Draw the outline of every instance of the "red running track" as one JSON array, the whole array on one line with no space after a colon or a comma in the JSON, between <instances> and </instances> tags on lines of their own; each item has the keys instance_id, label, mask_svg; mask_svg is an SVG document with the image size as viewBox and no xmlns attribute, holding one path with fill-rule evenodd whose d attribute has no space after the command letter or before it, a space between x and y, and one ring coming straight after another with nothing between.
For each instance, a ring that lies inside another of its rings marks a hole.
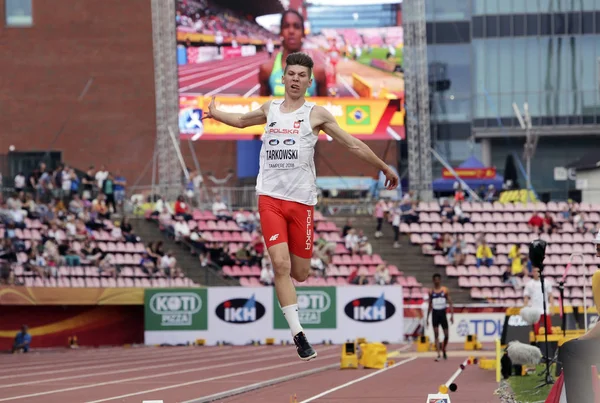
<instances>
[{"instance_id":1,"label":"red running track","mask_svg":"<svg viewBox=\"0 0 600 403\"><path fill-rule=\"evenodd\" d=\"M226 347L162 347L117 348L44 352L2 356L0 370L0 401L41 403L62 402L141 402L145 400L162 400L166 403L179 402L204 402L207 397L256 384L317 369L325 369L317 373L241 394L219 401L230 402L289 402L291 394L296 394L298 402L422 402L454 373L465 357L450 357L448 361L436 363L430 358L421 358L413 353L404 352L413 346L389 346L389 352L401 348L402 352L396 360L396 365L384 370L339 370L340 346L316 346L320 357L306 364L298 359L293 346ZM497 402L492 393L496 386L494 373L470 366L457 378L458 390L452 397L461 403Z\"/></svg>"},{"instance_id":2,"label":"red running track","mask_svg":"<svg viewBox=\"0 0 600 403\"><path fill-rule=\"evenodd\" d=\"M258 76L260 65L268 61L268 53L260 53L254 56L212 61L198 64L191 64L179 67L178 73L179 79L179 95L201 95L209 96L216 95L259 96L259 83ZM352 93L347 88L351 83L344 84L338 80L337 90L340 97L352 97ZM325 56L321 52L317 52L315 63L325 63Z\"/></svg>"}]
</instances>

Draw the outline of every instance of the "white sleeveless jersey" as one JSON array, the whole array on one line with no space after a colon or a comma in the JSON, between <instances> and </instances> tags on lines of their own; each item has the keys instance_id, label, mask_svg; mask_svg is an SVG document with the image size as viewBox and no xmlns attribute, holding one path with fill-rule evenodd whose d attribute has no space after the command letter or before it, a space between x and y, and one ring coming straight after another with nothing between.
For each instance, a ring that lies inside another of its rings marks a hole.
<instances>
[{"instance_id":1,"label":"white sleeveless jersey","mask_svg":"<svg viewBox=\"0 0 600 403\"><path fill-rule=\"evenodd\" d=\"M262 139L263 143L260 153L260 166L256 188L257 194L270 196L279 199L296 202L308 205L316 205L317 201L316 172L314 161L314 148L318 138L313 132L310 122L310 114L315 104L308 102L294 112L284 113L279 110L283 100L273 100L270 104L264 133Z\"/></svg>"}]
</instances>

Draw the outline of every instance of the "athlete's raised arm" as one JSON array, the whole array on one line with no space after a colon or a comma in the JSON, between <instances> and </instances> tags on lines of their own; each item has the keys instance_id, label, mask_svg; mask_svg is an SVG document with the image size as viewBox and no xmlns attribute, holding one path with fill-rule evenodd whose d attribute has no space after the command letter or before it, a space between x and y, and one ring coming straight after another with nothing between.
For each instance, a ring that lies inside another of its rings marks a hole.
<instances>
[{"instance_id":1,"label":"athlete's raised arm","mask_svg":"<svg viewBox=\"0 0 600 403\"><path fill-rule=\"evenodd\" d=\"M256 125L266 124L267 120L269 102L264 103L260 108L244 114L240 113L231 113L218 110L215 104L215 97L213 96L208 107L208 111L206 115L207 118L212 118L227 125L238 128L243 128Z\"/></svg>"},{"instance_id":2,"label":"athlete's raised arm","mask_svg":"<svg viewBox=\"0 0 600 403\"><path fill-rule=\"evenodd\" d=\"M321 106L316 105L313 109L311 121L315 123L313 127L318 128L346 147L351 152L363 160L369 163L384 173L386 177L386 181L385 185L388 190L393 190L398 186L399 178L388 165L377 156L365 143L346 132L340 127L334 117L328 110Z\"/></svg>"}]
</instances>

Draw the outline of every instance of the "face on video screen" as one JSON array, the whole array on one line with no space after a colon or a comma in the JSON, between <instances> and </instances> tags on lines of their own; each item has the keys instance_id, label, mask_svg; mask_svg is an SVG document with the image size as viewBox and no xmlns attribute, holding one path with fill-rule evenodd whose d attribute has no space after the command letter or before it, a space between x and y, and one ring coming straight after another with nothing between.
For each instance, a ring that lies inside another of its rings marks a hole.
<instances>
[{"instance_id":1,"label":"face on video screen","mask_svg":"<svg viewBox=\"0 0 600 403\"><path fill-rule=\"evenodd\" d=\"M374 139L404 139L404 114L401 107L404 97L404 83L402 67L402 26L387 27L331 29L322 29L318 32L310 32L309 25L296 10L286 10L268 27L263 26L240 10L225 8L213 0L176 0L178 87L180 99L180 130L183 138L212 138L215 134L222 138L238 138L242 134L261 135L261 128L230 129L201 118L210 98L214 95L219 109L241 113L256 109L270 98L283 98L286 92L295 91L286 76L286 57L295 51L309 55L314 65L303 95L309 100L325 107L334 115L342 127L351 134L370 136ZM229 7L241 7L230 1Z\"/></svg>"}]
</instances>

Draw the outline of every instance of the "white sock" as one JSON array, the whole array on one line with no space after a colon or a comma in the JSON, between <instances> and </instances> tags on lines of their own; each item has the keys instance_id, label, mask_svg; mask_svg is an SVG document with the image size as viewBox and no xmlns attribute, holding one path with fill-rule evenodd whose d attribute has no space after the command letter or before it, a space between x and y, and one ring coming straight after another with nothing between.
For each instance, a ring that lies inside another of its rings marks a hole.
<instances>
[{"instance_id":1,"label":"white sock","mask_svg":"<svg viewBox=\"0 0 600 403\"><path fill-rule=\"evenodd\" d=\"M281 308L291 330L293 336L303 331L303 329L299 322L298 305L294 304Z\"/></svg>"}]
</instances>

